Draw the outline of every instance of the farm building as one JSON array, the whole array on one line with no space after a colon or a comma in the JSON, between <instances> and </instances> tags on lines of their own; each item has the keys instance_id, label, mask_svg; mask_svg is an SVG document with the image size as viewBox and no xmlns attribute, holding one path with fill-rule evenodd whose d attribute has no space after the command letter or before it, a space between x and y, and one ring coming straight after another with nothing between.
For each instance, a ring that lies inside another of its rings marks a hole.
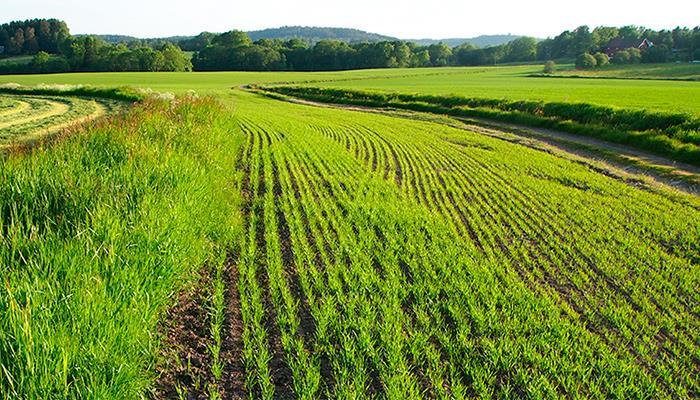
<instances>
[{"instance_id":1,"label":"farm building","mask_svg":"<svg viewBox=\"0 0 700 400\"><path fill-rule=\"evenodd\" d=\"M617 52L631 48L636 48L643 51L654 46L653 42L645 38L643 39L633 39L615 38L610 41L604 51L611 59Z\"/></svg>"}]
</instances>

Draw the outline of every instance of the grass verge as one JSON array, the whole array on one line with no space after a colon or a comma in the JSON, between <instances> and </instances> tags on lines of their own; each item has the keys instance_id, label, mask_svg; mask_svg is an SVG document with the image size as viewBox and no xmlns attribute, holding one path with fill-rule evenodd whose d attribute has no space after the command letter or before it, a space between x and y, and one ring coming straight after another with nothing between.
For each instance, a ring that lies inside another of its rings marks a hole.
<instances>
[{"instance_id":1,"label":"grass verge","mask_svg":"<svg viewBox=\"0 0 700 400\"><path fill-rule=\"evenodd\" d=\"M145 101L118 119L106 119L90 124L83 133L68 137L51 147L32 149L30 156L15 153L0 162L0 311L0 392L3 398L93 398L108 399L143 398L153 389L161 335L153 333L178 293L196 280L199 269L236 240L240 226L238 210L240 198L234 166L243 138L234 119L219 103L209 99L179 99L173 102Z\"/></svg>"}]
</instances>

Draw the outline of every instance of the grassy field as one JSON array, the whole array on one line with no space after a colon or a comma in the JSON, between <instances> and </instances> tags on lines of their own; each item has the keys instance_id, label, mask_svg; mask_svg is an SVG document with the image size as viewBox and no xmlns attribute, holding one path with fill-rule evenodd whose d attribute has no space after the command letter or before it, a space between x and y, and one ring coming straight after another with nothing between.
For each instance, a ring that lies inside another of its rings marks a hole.
<instances>
[{"instance_id":1,"label":"grassy field","mask_svg":"<svg viewBox=\"0 0 700 400\"><path fill-rule=\"evenodd\" d=\"M371 71L320 73L75 74L0 78L0 82L86 84L108 87L128 85L184 94L175 100L145 100L126 113L88 123L81 132L55 144L0 159L0 283L0 399L66 398L349 398L694 398L700 394L700 206L698 197L655 187L559 155L437 123L355 111L294 104L236 89L248 83L306 82L314 86L409 93L576 102L598 99L595 104L649 110L697 112L694 82L526 78L537 66ZM46 95L35 97L0 95L0 123L70 105L70 99ZM191 89L214 98L183 95Z\"/></svg>"},{"instance_id":2,"label":"grassy field","mask_svg":"<svg viewBox=\"0 0 700 400\"><path fill-rule=\"evenodd\" d=\"M539 100L551 102L582 102L599 105L670 112L681 112L700 115L700 85L696 82L678 82L643 80L615 80L559 79L527 77L542 70L540 65L525 66L418 69L399 69L309 73L287 72L258 73L253 72L171 73L112 73L0 76L0 84L11 82L28 85L45 84L85 84L110 87L117 86L131 86L183 93L189 90L196 90L201 93L221 93L238 86L251 83L296 82L311 81L311 86L441 95L449 94L478 98L491 98L514 100Z\"/></svg>"},{"instance_id":3,"label":"grassy field","mask_svg":"<svg viewBox=\"0 0 700 400\"><path fill-rule=\"evenodd\" d=\"M609 142L621 144L663 156L676 161L700 166L700 118L687 114L616 108L585 103L576 103L472 98L460 96L394 93L286 85L255 86L256 91L261 90L268 95L300 98L322 103L389 109L400 109L465 118L480 118L489 121L509 122L525 126L553 129L557 131L592 137Z\"/></svg>"},{"instance_id":4,"label":"grassy field","mask_svg":"<svg viewBox=\"0 0 700 400\"><path fill-rule=\"evenodd\" d=\"M9 157L0 162L0 274L3 283L0 295L0 360L3 372L0 381L0 398L8 399L71 398L140 398L153 390L160 337L156 333L158 324L178 292L191 283L203 265L221 251L233 246L240 223L237 211L240 195L232 184L236 179L235 169L221 167L235 164L235 155L243 137L221 106L211 101L187 101L177 106L155 102L140 105L122 118L100 122L86 128L87 135L74 135L52 148Z\"/></svg>"},{"instance_id":5,"label":"grassy field","mask_svg":"<svg viewBox=\"0 0 700 400\"><path fill-rule=\"evenodd\" d=\"M445 74L420 77L407 77L403 78L389 77L382 79L342 81L310 85L333 88L441 95L455 95L476 98L519 100L539 100L549 102L585 103L608 106L658 111L679 112L700 115L700 85L696 82L681 82L642 80L551 79L526 76L541 70L541 66L517 66L508 67L444 69Z\"/></svg>"},{"instance_id":6,"label":"grassy field","mask_svg":"<svg viewBox=\"0 0 700 400\"><path fill-rule=\"evenodd\" d=\"M697 393L697 378L697 294L700 229L697 206L641 191L572 163L475 134L431 124L365 114L276 103L251 97L239 99L239 117L247 139L243 189L249 206L240 269L249 391L265 397L292 389L299 398L331 397L350 398L372 394L398 398L485 396L508 397L530 396L659 397Z\"/></svg>"},{"instance_id":7,"label":"grassy field","mask_svg":"<svg viewBox=\"0 0 700 400\"><path fill-rule=\"evenodd\" d=\"M661 64L619 65L611 64L605 67L586 70L576 70L573 65L565 65L558 68L554 76L590 77L601 78L651 79L666 80L691 80L696 81L700 80L700 63L665 63Z\"/></svg>"}]
</instances>

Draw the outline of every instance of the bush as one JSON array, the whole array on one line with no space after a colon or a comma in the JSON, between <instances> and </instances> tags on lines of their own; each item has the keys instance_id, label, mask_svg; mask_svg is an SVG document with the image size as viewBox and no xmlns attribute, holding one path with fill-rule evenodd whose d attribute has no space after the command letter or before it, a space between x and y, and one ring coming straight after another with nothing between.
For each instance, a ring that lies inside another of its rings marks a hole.
<instances>
[{"instance_id":1,"label":"bush","mask_svg":"<svg viewBox=\"0 0 700 400\"><path fill-rule=\"evenodd\" d=\"M616 53L611 60L613 64L623 65L624 64L630 64L631 58L630 54L628 50L623 50Z\"/></svg>"},{"instance_id":2,"label":"bush","mask_svg":"<svg viewBox=\"0 0 700 400\"><path fill-rule=\"evenodd\" d=\"M633 64L637 64L641 62L642 60L642 54L640 50L636 48L631 48L627 50L630 56L630 63Z\"/></svg>"},{"instance_id":3,"label":"bush","mask_svg":"<svg viewBox=\"0 0 700 400\"><path fill-rule=\"evenodd\" d=\"M597 67L601 67L605 66L609 64L609 58L606 54L599 52L595 54L594 53L595 60L596 58L596 63Z\"/></svg>"},{"instance_id":4,"label":"bush","mask_svg":"<svg viewBox=\"0 0 700 400\"><path fill-rule=\"evenodd\" d=\"M550 60L545 63L544 66L543 72L546 74L551 74L555 72L555 69L556 65L554 61Z\"/></svg>"},{"instance_id":5,"label":"bush","mask_svg":"<svg viewBox=\"0 0 700 400\"><path fill-rule=\"evenodd\" d=\"M654 46L645 51L642 55L642 62L647 63L664 63L668 61L671 52L669 50L665 45L660 45L658 46Z\"/></svg>"},{"instance_id":6,"label":"bush","mask_svg":"<svg viewBox=\"0 0 700 400\"><path fill-rule=\"evenodd\" d=\"M577 57L575 65L577 69L589 69L594 67L597 65L597 61L595 57L588 53L583 53Z\"/></svg>"}]
</instances>

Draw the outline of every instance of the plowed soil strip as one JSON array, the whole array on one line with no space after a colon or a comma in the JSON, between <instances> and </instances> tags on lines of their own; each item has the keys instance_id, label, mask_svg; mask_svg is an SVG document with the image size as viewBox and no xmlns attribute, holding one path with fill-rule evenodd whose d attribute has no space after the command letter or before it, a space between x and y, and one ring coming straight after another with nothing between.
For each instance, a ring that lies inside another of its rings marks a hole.
<instances>
[{"instance_id":1,"label":"plowed soil strip","mask_svg":"<svg viewBox=\"0 0 700 400\"><path fill-rule=\"evenodd\" d=\"M206 382L212 382L211 369L211 357L208 348L213 342L210 334L208 313L204 305L207 304L207 293L211 280L207 273L204 273L193 290L181 294L176 306L169 311L165 321L166 336L162 356L164 364L157 367L160 376L156 383L157 398L168 399L179 398L179 393L186 393L186 399L207 399Z\"/></svg>"},{"instance_id":2,"label":"plowed soil strip","mask_svg":"<svg viewBox=\"0 0 700 400\"><path fill-rule=\"evenodd\" d=\"M223 399L237 399L246 397L245 382L245 369L243 359L243 339L242 337L244 328L242 319L240 303L240 296L238 286L238 279L239 275L237 265L229 260L229 264L225 270L224 277L227 286L226 297L226 307L224 324L222 334L222 344L220 356L221 360L224 365L224 370L219 387L221 395Z\"/></svg>"}]
</instances>

